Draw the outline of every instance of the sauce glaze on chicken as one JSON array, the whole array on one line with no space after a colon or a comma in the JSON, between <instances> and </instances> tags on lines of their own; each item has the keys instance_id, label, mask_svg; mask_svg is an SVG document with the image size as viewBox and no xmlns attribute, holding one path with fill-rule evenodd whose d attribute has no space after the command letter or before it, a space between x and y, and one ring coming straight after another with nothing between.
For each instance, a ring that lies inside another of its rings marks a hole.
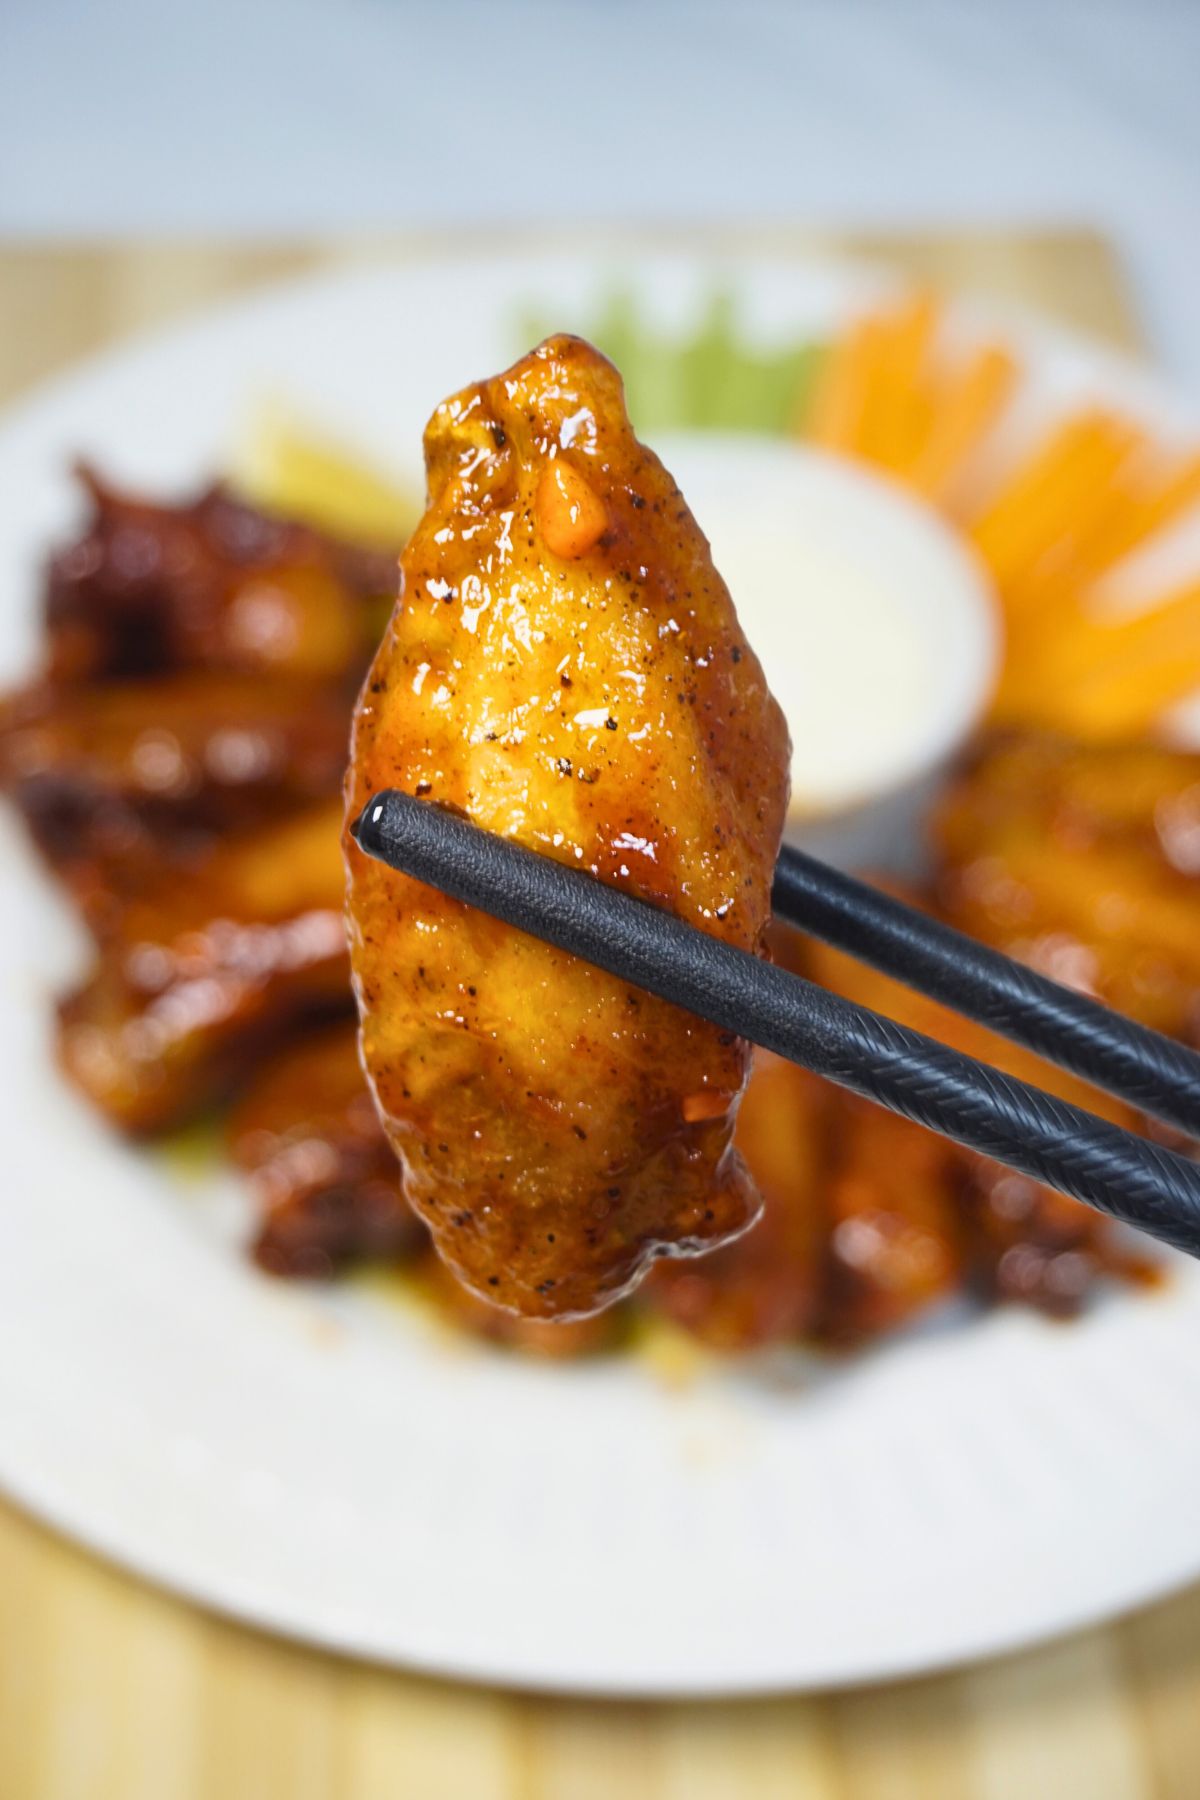
<instances>
[{"instance_id":1,"label":"sauce glaze on chicken","mask_svg":"<svg viewBox=\"0 0 1200 1800\"><path fill-rule=\"evenodd\" d=\"M425 437L429 506L402 559L401 598L360 698L353 739L350 817L380 788L397 788L459 810L482 826L622 887L733 944L761 951L788 791L788 732L700 531L670 475L631 431L617 371L580 339L552 338L501 376L461 391L436 410ZM450 1266L477 1292L528 1316L589 1314L626 1291L656 1254L706 1248L742 1232L758 1211L758 1196L730 1140L751 1054L747 1043L370 861L349 843L351 944L366 1064L388 1133L403 1163L406 1192Z\"/></svg>"}]
</instances>

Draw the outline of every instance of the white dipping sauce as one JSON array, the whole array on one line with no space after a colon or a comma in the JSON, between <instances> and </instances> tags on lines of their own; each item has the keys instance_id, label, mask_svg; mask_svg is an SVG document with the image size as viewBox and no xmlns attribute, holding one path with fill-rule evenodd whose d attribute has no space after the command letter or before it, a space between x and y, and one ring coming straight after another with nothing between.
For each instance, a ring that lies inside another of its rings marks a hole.
<instances>
[{"instance_id":1,"label":"white dipping sauce","mask_svg":"<svg viewBox=\"0 0 1200 1800\"><path fill-rule=\"evenodd\" d=\"M987 698L997 661L998 626L983 570L930 510L847 460L761 438L695 433L654 443L712 545L714 561L731 590L744 630L787 717L792 737L792 814L823 817L877 797L925 774L955 748L976 720Z\"/></svg>"}]
</instances>

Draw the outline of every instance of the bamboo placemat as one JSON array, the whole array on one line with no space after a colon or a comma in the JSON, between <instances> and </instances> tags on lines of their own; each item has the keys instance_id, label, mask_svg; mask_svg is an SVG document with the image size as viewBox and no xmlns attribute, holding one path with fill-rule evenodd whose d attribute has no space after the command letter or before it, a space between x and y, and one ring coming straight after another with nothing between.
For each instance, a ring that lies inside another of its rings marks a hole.
<instances>
[{"instance_id":1,"label":"bamboo placemat","mask_svg":"<svg viewBox=\"0 0 1200 1800\"><path fill-rule=\"evenodd\" d=\"M203 1613L99 1562L12 1509L0 1505L0 1800L614 1800L1075 1800L1195 1800L1200 1793L1200 1591L1181 1596L1116 1625L954 1674L841 1695L695 1705L573 1702L514 1696L385 1671L289 1645ZM0 248L0 400L82 353L216 298L343 256L420 253L429 239L396 243L254 247L227 242ZM1103 240L1087 232L1055 232L849 238L787 232L729 234L732 242L872 255L949 286L1023 301L1066 323L1135 347L1138 331L1116 260Z\"/></svg>"}]
</instances>

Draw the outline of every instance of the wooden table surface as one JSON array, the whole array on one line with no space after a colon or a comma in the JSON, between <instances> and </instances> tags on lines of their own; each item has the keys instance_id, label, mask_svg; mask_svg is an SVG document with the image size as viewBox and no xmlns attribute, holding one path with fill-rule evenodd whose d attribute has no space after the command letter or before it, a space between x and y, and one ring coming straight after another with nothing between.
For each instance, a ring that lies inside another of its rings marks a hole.
<instances>
[{"instance_id":1,"label":"wooden table surface","mask_svg":"<svg viewBox=\"0 0 1200 1800\"><path fill-rule=\"evenodd\" d=\"M613 1800L1029 1800L1195 1800L1200 1794L1200 1590L1172 1599L1133 1618L1038 1650L940 1677L839 1695L695 1705L573 1702L509 1695L380 1670L276 1641L184 1605L101 1563L0 1503L0 1800ZM342 255L414 254L425 245L253 248L222 243L0 248L0 400L94 347L221 295ZM783 248L842 248L873 254L950 285L1028 301L1061 320L1134 346L1137 327L1116 265L1105 243L1084 232L848 240L775 233L765 240Z\"/></svg>"}]
</instances>

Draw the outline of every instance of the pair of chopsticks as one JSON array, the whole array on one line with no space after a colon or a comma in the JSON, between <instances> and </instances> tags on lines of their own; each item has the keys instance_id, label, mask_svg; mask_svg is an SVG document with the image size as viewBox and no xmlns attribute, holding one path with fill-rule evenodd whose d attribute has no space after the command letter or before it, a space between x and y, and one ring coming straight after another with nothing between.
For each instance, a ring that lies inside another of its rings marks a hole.
<instances>
[{"instance_id":1,"label":"pair of chopsticks","mask_svg":"<svg viewBox=\"0 0 1200 1800\"><path fill-rule=\"evenodd\" d=\"M431 802L387 790L370 799L351 830L363 853L584 960L1184 1251L1200 1256L1200 1165L711 936L591 876L491 834ZM1200 1136L1200 1054L1130 1021L799 851L785 848L776 868L772 902L778 915L1191 1135Z\"/></svg>"}]
</instances>

